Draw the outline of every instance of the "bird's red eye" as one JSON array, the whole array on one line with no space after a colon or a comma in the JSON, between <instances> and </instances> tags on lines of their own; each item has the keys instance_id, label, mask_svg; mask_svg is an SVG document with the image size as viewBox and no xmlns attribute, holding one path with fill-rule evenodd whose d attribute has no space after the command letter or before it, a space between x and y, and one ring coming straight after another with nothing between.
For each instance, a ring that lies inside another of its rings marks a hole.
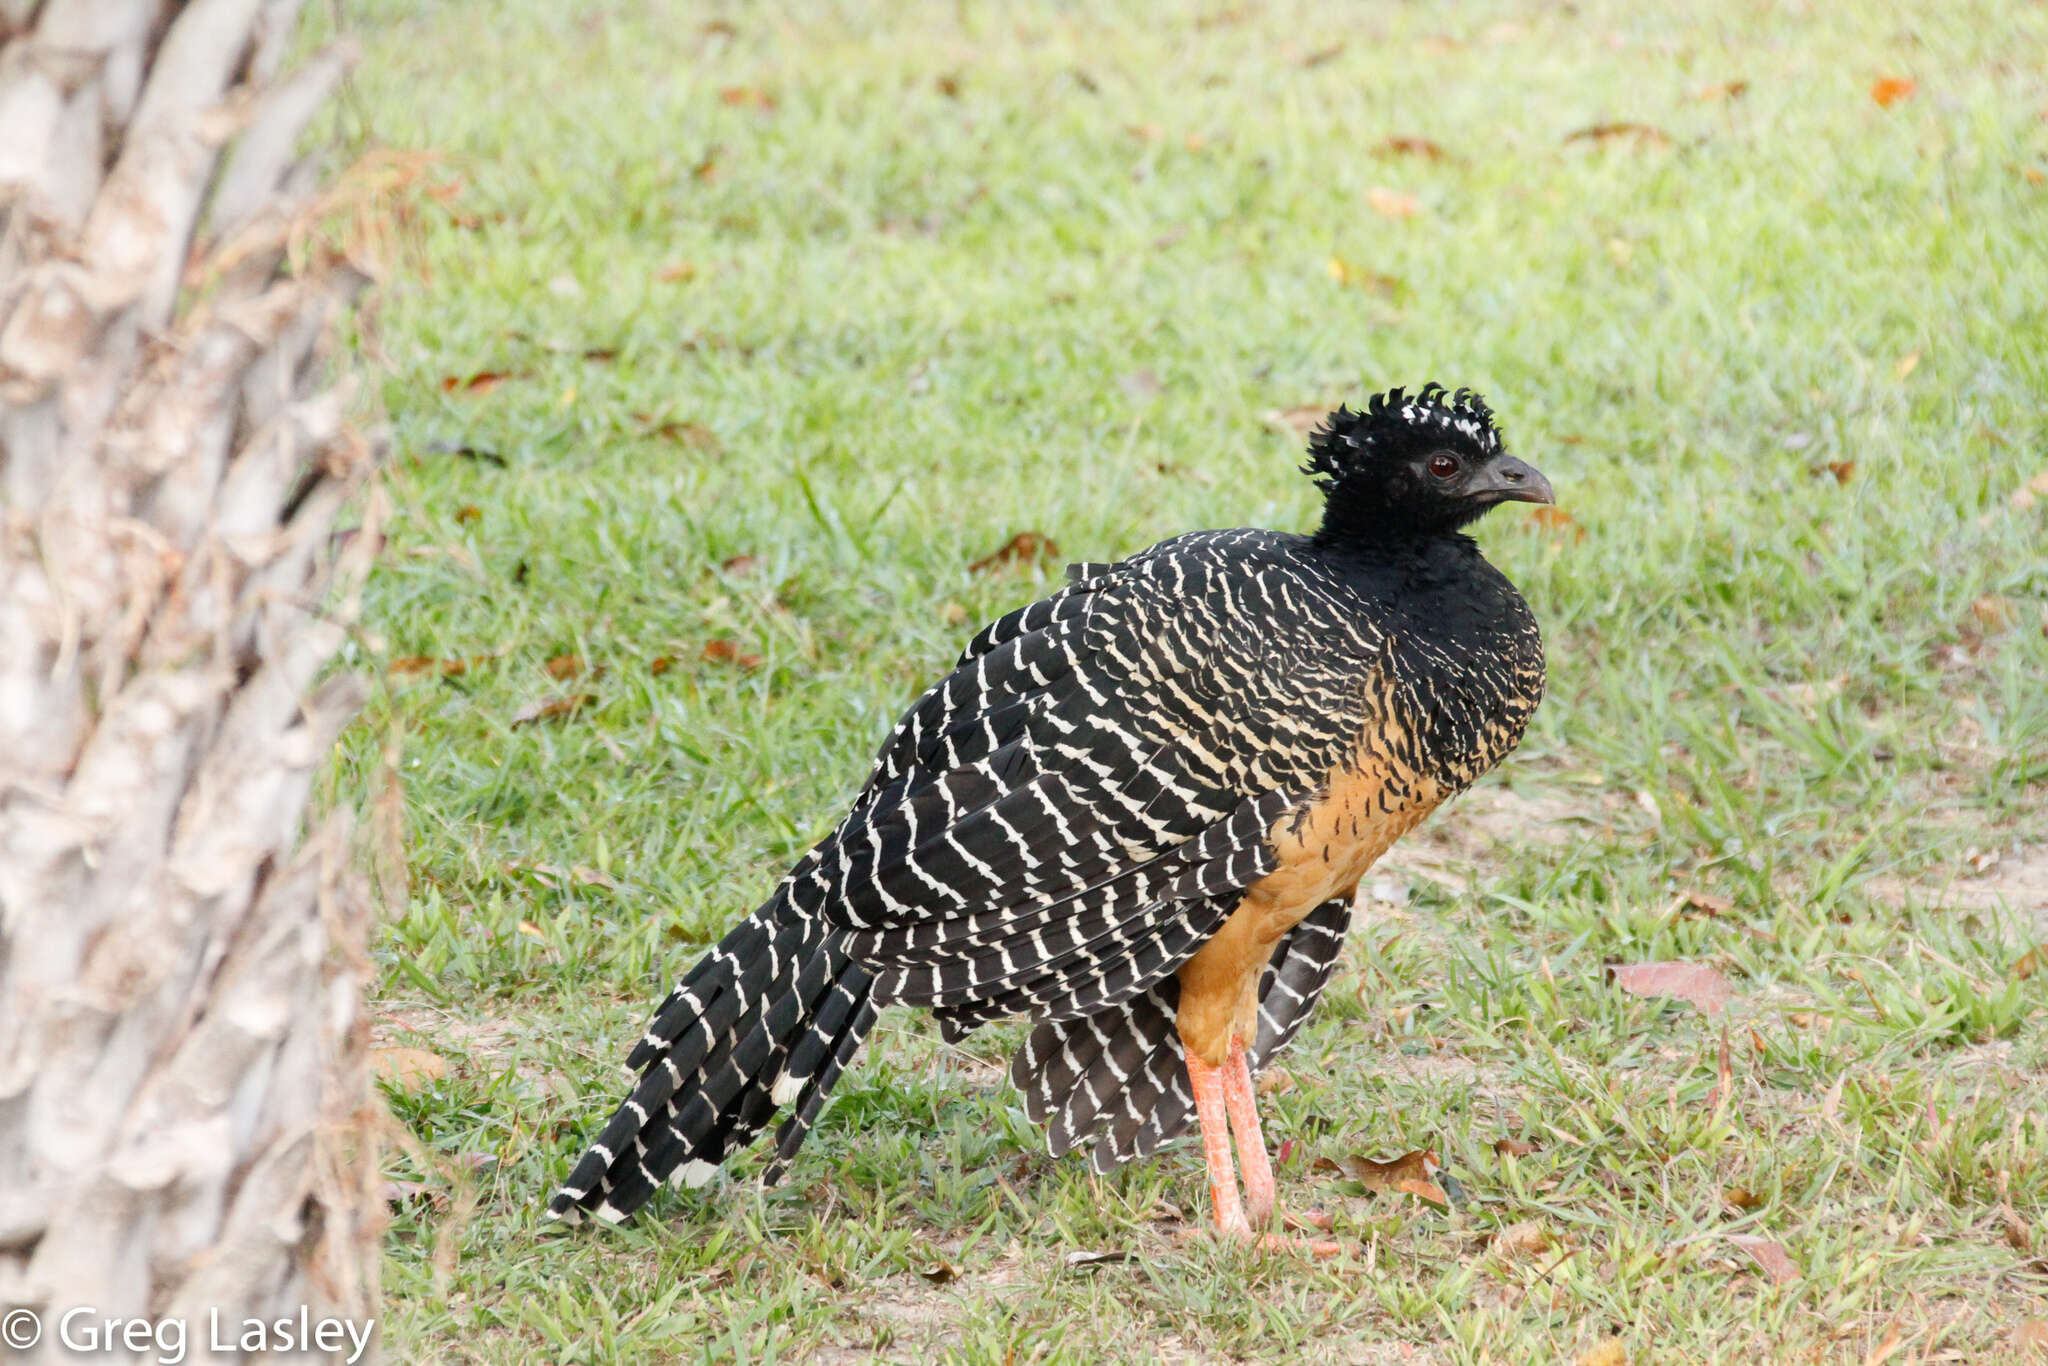
<instances>
[{"instance_id":1,"label":"bird's red eye","mask_svg":"<svg viewBox=\"0 0 2048 1366\"><path fill-rule=\"evenodd\" d=\"M1430 459L1428 467L1431 473L1438 478L1448 479L1457 473L1460 467L1459 462L1454 456L1444 453L1438 453Z\"/></svg>"}]
</instances>

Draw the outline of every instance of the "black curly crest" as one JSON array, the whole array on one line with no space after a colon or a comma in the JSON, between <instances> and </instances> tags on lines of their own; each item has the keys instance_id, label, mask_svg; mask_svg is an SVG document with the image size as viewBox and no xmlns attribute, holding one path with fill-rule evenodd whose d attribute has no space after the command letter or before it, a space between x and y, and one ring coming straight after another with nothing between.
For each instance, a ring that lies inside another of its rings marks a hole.
<instances>
[{"instance_id":1,"label":"black curly crest","mask_svg":"<svg viewBox=\"0 0 2048 1366\"><path fill-rule=\"evenodd\" d=\"M1372 397L1360 412L1340 405L1309 438L1308 459L1302 468L1326 494L1381 461L1401 458L1423 447L1453 446L1480 460L1500 454L1503 442L1491 410L1480 395L1466 387L1451 393L1433 380L1411 397L1400 386Z\"/></svg>"}]
</instances>

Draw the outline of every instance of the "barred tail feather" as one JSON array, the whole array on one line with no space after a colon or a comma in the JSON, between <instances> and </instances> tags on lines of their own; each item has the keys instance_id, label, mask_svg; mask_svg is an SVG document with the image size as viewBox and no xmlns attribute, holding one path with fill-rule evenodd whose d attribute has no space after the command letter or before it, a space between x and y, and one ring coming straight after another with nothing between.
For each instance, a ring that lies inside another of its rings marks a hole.
<instances>
[{"instance_id":1,"label":"barred tail feather","mask_svg":"<svg viewBox=\"0 0 2048 1366\"><path fill-rule=\"evenodd\" d=\"M1177 1023L1178 981L1169 975L1133 998L1086 1017L1041 1022L1014 1057L1010 1076L1022 1093L1028 1117L1047 1126L1050 1150L1056 1156L1081 1147L1089 1151L1091 1169L1102 1173L1149 1155L1185 1129L1194 1111ZM1349 900L1332 900L1316 908L1280 940L1261 980L1258 1036L1248 1051L1252 1069L1259 1072L1298 1032L1334 971L1350 916Z\"/></svg>"},{"instance_id":2,"label":"barred tail feather","mask_svg":"<svg viewBox=\"0 0 2048 1366\"><path fill-rule=\"evenodd\" d=\"M730 932L673 990L628 1059L641 1078L550 1200L548 1215L577 1223L585 1212L615 1223L639 1208L665 1180L701 1185L723 1161L750 1145L781 1106L796 1100L804 1121L792 1142L787 1123L777 1150L786 1163L873 1020L871 1009L860 1024L869 994L869 974L846 954L842 934L798 909L784 892Z\"/></svg>"}]
</instances>

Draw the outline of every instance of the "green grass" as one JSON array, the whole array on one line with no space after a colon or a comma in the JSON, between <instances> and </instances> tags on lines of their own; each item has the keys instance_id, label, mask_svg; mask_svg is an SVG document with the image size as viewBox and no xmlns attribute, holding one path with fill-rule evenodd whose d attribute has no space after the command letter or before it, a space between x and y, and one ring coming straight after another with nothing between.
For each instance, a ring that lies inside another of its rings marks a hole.
<instances>
[{"instance_id":1,"label":"green grass","mask_svg":"<svg viewBox=\"0 0 2048 1366\"><path fill-rule=\"evenodd\" d=\"M759 9L374 1L340 11L368 50L340 119L347 144L433 150L405 243L359 333L394 434L391 532L354 662L387 681L332 773L333 801L385 791L380 754L398 754L408 884L378 944L380 1036L446 1058L447 1076L391 1097L415 1143L392 1173L422 1187L393 1217L386 1270L388 1353L399 1362L766 1360L1567 1362L1612 1336L1639 1362L2018 1361L2015 1326L2048 1314L2048 978L2014 966L2048 931L2048 498L2014 497L2048 458L2048 20L2040 5L1723 7L1701 18L1583 5L1185 7L1103 19L1084 6ZM783 1187L666 1196L632 1230L561 1236L536 1207L620 1092L623 1049L671 978L837 816L885 728L979 622L1052 586L1058 561L968 569L1019 530L1050 535L1067 558L1112 558L1195 526L1309 524L1299 438L1266 415L1432 378L1482 388L1572 517L1563 527L1496 513L1479 535L1545 623L1552 690L1518 756L1389 859L1318 1020L1284 1062L1296 1085L1267 1101L1286 1200L1329 1208L1358 1257L1316 1266L1176 1238L1207 1204L1189 1144L1107 1180L1047 1157L999 1073L1014 1027L946 1048L920 1016L889 1015ZM1472 1197L1464 1211L1358 1195L1311 1160L1435 1147ZM1735 981L1724 1092L1720 1028L1685 1006L1621 995L1603 966L1666 957L1712 962ZM1730 1237L1775 1239L1804 1275L1774 1286ZM477 660L457 676L388 671L405 657ZM521 709L582 693L580 712L518 725ZM1544 1247L1512 1256L1491 1240L1526 1222ZM1429 138L1443 157L1385 154L1389 137ZM1412 217L1376 212L1374 188L1415 196ZM1072 1250L1126 1251L1133 1261L1070 1268ZM1885 75L1918 83L1888 108L1870 90ZM1615 121L1659 131L1571 139Z\"/></svg>"}]
</instances>

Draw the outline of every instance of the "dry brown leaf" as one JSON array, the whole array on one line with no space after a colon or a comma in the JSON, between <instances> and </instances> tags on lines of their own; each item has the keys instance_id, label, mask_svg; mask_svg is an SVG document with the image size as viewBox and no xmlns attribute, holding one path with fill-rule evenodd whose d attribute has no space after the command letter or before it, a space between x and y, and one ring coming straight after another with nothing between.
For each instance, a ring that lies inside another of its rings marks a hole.
<instances>
[{"instance_id":1,"label":"dry brown leaf","mask_svg":"<svg viewBox=\"0 0 2048 1366\"><path fill-rule=\"evenodd\" d=\"M700 653L700 659L707 662L731 663L743 669L756 669L763 664L762 656L756 653L741 651L731 640L719 638L707 642Z\"/></svg>"},{"instance_id":2,"label":"dry brown leaf","mask_svg":"<svg viewBox=\"0 0 2048 1366\"><path fill-rule=\"evenodd\" d=\"M970 564L970 572L986 573L1007 565L1058 557L1060 552L1056 542L1044 533L1029 530L1016 533L998 549Z\"/></svg>"},{"instance_id":3,"label":"dry brown leaf","mask_svg":"<svg viewBox=\"0 0 2048 1366\"><path fill-rule=\"evenodd\" d=\"M1444 1189L1435 1180L1442 1166L1432 1149L1418 1149L1386 1161L1378 1161L1350 1154L1336 1163L1337 1169L1377 1194L1406 1194L1415 1196L1442 1207L1449 1207L1450 1200Z\"/></svg>"},{"instance_id":4,"label":"dry brown leaf","mask_svg":"<svg viewBox=\"0 0 2048 1366\"><path fill-rule=\"evenodd\" d=\"M431 1082L445 1077L450 1069L446 1059L428 1050L409 1047L371 1048L369 1055L373 1075L403 1091L416 1092Z\"/></svg>"},{"instance_id":5,"label":"dry brown leaf","mask_svg":"<svg viewBox=\"0 0 2048 1366\"><path fill-rule=\"evenodd\" d=\"M720 568L725 573L738 576L752 573L758 566L758 559L754 555L742 553L731 556L721 562Z\"/></svg>"},{"instance_id":6,"label":"dry brown leaf","mask_svg":"<svg viewBox=\"0 0 2048 1366\"><path fill-rule=\"evenodd\" d=\"M1628 1355L1623 1341L1618 1337L1609 1337L1593 1344L1580 1353L1574 1360L1574 1366L1628 1366Z\"/></svg>"},{"instance_id":7,"label":"dry brown leaf","mask_svg":"<svg viewBox=\"0 0 2048 1366\"><path fill-rule=\"evenodd\" d=\"M1908 377L1919 364L1923 353L1918 349L1901 357L1894 365L1895 379L1902 381Z\"/></svg>"},{"instance_id":8,"label":"dry brown leaf","mask_svg":"<svg viewBox=\"0 0 2048 1366\"><path fill-rule=\"evenodd\" d=\"M720 168L716 152L706 154L692 169L692 176L700 182L708 184L716 181L720 173Z\"/></svg>"},{"instance_id":9,"label":"dry brown leaf","mask_svg":"<svg viewBox=\"0 0 2048 1366\"><path fill-rule=\"evenodd\" d=\"M683 282L693 279L697 272L695 265L685 262L677 262L662 266L656 273L656 279L663 283L674 283Z\"/></svg>"},{"instance_id":10,"label":"dry brown leaf","mask_svg":"<svg viewBox=\"0 0 2048 1366\"><path fill-rule=\"evenodd\" d=\"M722 443L713 431L702 423L656 418L649 414L635 413L632 417L643 426L646 435L656 436L684 445L716 454L722 451Z\"/></svg>"},{"instance_id":11,"label":"dry brown leaf","mask_svg":"<svg viewBox=\"0 0 2048 1366\"><path fill-rule=\"evenodd\" d=\"M2033 1238L2031 1229L2009 1203L2002 1203L1998 1211L2000 1218L2004 1240L2011 1249L2024 1255L2033 1252Z\"/></svg>"},{"instance_id":12,"label":"dry brown leaf","mask_svg":"<svg viewBox=\"0 0 2048 1366\"><path fill-rule=\"evenodd\" d=\"M1738 99L1747 93L1750 83L1746 80L1735 80L1726 82L1713 83L1701 87L1694 92L1694 98L1703 102L1714 102Z\"/></svg>"},{"instance_id":13,"label":"dry brown leaf","mask_svg":"<svg viewBox=\"0 0 2048 1366\"><path fill-rule=\"evenodd\" d=\"M1723 1199L1730 1206L1739 1210L1747 1210L1755 1208L1765 1203L1763 1197L1745 1186L1737 1185L1728 1185L1723 1188Z\"/></svg>"},{"instance_id":14,"label":"dry brown leaf","mask_svg":"<svg viewBox=\"0 0 2048 1366\"><path fill-rule=\"evenodd\" d=\"M1269 1067L1257 1078L1256 1093L1262 1096L1268 1095L1285 1094L1295 1089L1297 1085L1296 1079L1290 1071L1281 1067Z\"/></svg>"},{"instance_id":15,"label":"dry brown leaf","mask_svg":"<svg viewBox=\"0 0 2048 1366\"><path fill-rule=\"evenodd\" d=\"M1330 257L1326 264L1326 270L1340 286L1358 288L1390 298L1394 297L1403 286L1400 278L1375 271L1340 257Z\"/></svg>"},{"instance_id":16,"label":"dry brown leaf","mask_svg":"<svg viewBox=\"0 0 2048 1366\"><path fill-rule=\"evenodd\" d=\"M394 675L405 676L426 673L436 673L443 676L461 676L471 669L491 662L493 655L476 655L464 658L405 657L392 661L387 667L387 671Z\"/></svg>"},{"instance_id":17,"label":"dry brown leaf","mask_svg":"<svg viewBox=\"0 0 2048 1366\"><path fill-rule=\"evenodd\" d=\"M2048 1356L2048 1320L2024 1320L2016 1326L2009 1337L2010 1344L2017 1350L2028 1351L2038 1356Z\"/></svg>"},{"instance_id":18,"label":"dry brown leaf","mask_svg":"<svg viewBox=\"0 0 2048 1366\"><path fill-rule=\"evenodd\" d=\"M455 514L455 519L459 524L466 525L473 524L481 520L483 515L481 509L475 504L465 504L458 508Z\"/></svg>"},{"instance_id":19,"label":"dry brown leaf","mask_svg":"<svg viewBox=\"0 0 2048 1366\"><path fill-rule=\"evenodd\" d=\"M1157 142L1163 135L1164 131L1161 125L1154 123L1144 123L1129 126L1126 131L1133 137L1142 142Z\"/></svg>"},{"instance_id":20,"label":"dry brown leaf","mask_svg":"<svg viewBox=\"0 0 2048 1366\"><path fill-rule=\"evenodd\" d=\"M1129 1261L1133 1259L1134 1254L1120 1250L1078 1250L1067 1253L1064 1260L1067 1267L1081 1269Z\"/></svg>"},{"instance_id":21,"label":"dry brown leaf","mask_svg":"<svg viewBox=\"0 0 2048 1366\"><path fill-rule=\"evenodd\" d=\"M1710 1017L1720 1014L1732 996L1732 985L1719 971L1708 965L1681 960L1614 965L1609 971L1615 984L1628 993L1644 998L1667 998L1686 1001Z\"/></svg>"},{"instance_id":22,"label":"dry brown leaf","mask_svg":"<svg viewBox=\"0 0 2048 1366\"><path fill-rule=\"evenodd\" d=\"M1750 1256L1773 1285L1785 1285L1800 1278L1801 1273L1791 1261L1783 1246L1774 1240L1757 1235L1730 1234L1729 1241Z\"/></svg>"},{"instance_id":23,"label":"dry brown leaf","mask_svg":"<svg viewBox=\"0 0 2048 1366\"><path fill-rule=\"evenodd\" d=\"M1888 108L1901 101L1911 98L1917 91L1917 82L1911 78L1886 76L1875 80L1870 89L1871 98L1882 107Z\"/></svg>"},{"instance_id":24,"label":"dry brown leaf","mask_svg":"<svg viewBox=\"0 0 2048 1366\"><path fill-rule=\"evenodd\" d=\"M1300 436L1305 436L1323 421L1335 405L1307 404L1267 412L1262 419L1267 425L1288 431Z\"/></svg>"},{"instance_id":25,"label":"dry brown leaf","mask_svg":"<svg viewBox=\"0 0 2048 1366\"><path fill-rule=\"evenodd\" d=\"M921 1270L919 1274L922 1278L935 1285L946 1285L959 1277L960 1271L958 1267L942 1259Z\"/></svg>"},{"instance_id":26,"label":"dry brown leaf","mask_svg":"<svg viewBox=\"0 0 2048 1366\"><path fill-rule=\"evenodd\" d=\"M1553 1237L1539 1221L1529 1220L1515 1223L1497 1232L1490 1241L1489 1249L1504 1260L1541 1255L1553 1245Z\"/></svg>"},{"instance_id":27,"label":"dry brown leaf","mask_svg":"<svg viewBox=\"0 0 2048 1366\"><path fill-rule=\"evenodd\" d=\"M658 675L663 674L674 666L675 661L673 656L665 654L656 657L650 661L649 668L651 674Z\"/></svg>"},{"instance_id":28,"label":"dry brown leaf","mask_svg":"<svg viewBox=\"0 0 2048 1366\"><path fill-rule=\"evenodd\" d=\"M1366 190L1366 201L1369 208L1380 216L1392 219L1404 219L1416 216L1421 210L1421 203L1413 193L1376 186Z\"/></svg>"},{"instance_id":29,"label":"dry brown leaf","mask_svg":"<svg viewBox=\"0 0 2048 1366\"><path fill-rule=\"evenodd\" d=\"M1531 508L1528 520L1530 525L1551 531L1562 532L1569 531L1575 543L1583 542L1587 535L1586 529L1577 523L1575 517L1566 509L1550 504L1545 504Z\"/></svg>"},{"instance_id":30,"label":"dry brown leaf","mask_svg":"<svg viewBox=\"0 0 2048 1366\"><path fill-rule=\"evenodd\" d=\"M958 627L966 625L969 620L969 613L966 607L956 601L949 601L941 608L941 617L949 626Z\"/></svg>"},{"instance_id":31,"label":"dry brown leaf","mask_svg":"<svg viewBox=\"0 0 2048 1366\"><path fill-rule=\"evenodd\" d=\"M1972 613L1978 623L1987 634L1997 634L2009 629L2015 623L2016 607L2010 600L1996 594L1985 594L1972 601Z\"/></svg>"},{"instance_id":32,"label":"dry brown leaf","mask_svg":"<svg viewBox=\"0 0 2048 1366\"><path fill-rule=\"evenodd\" d=\"M1442 161L1447 155L1440 145L1428 139L1412 136L1392 136L1381 141L1375 149L1378 154L1385 156L1413 156L1430 161Z\"/></svg>"},{"instance_id":33,"label":"dry brown leaf","mask_svg":"<svg viewBox=\"0 0 2048 1366\"><path fill-rule=\"evenodd\" d=\"M484 371L466 376L444 376L439 384L443 392L459 392L477 396L487 393L513 376L512 372L496 371Z\"/></svg>"},{"instance_id":34,"label":"dry brown leaf","mask_svg":"<svg viewBox=\"0 0 2048 1366\"><path fill-rule=\"evenodd\" d=\"M1304 69L1314 69L1338 57L1344 50L1344 43L1338 43L1327 47L1310 52L1301 59L1300 66Z\"/></svg>"},{"instance_id":35,"label":"dry brown leaf","mask_svg":"<svg viewBox=\"0 0 2048 1366\"><path fill-rule=\"evenodd\" d=\"M2015 980L2028 980L2040 971L2044 964L2043 946L2035 945L2014 962L2009 974Z\"/></svg>"},{"instance_id":36,"label":"dry brown leaf","mask_svg":"<svg viewBox=\"0 0 2048 1366\"><path fill-rule=\"evenodd\" d=\"M773 95L754 87L728 87L720 90L720 99L723 104L732 107L750 108L760 112L773 112L776 107L776 101Z\"/></svg>"},{"instance_id":37,"label":"dry brown leaf","mask_svg":"<svg viewBox=\"0 0 2048 1366\"><path fill-rule=\"evenodd\" d=\"M1517 1158L1531 1155L1539 1151L1537 1145L1511 1137L1503 1137L1494 1142L1493 1147L1497 1154Z\"/></svg>"},{"instance_id":38,"label":"dry brown leaf","mask_svg":"<svg viewBox=\"0 0 2048 1366\"><path fill-rule=\"evenodd\" d=\"M510 723L513 728L542 721L568 718L585 706L597 701L595 695L588 693L579 693L531 704L517 712Z\"/></svg>"},{"instance_id":39,"label":"dry brown leaf","mask_svg":"<svg viewBox=\"0 0 2048 1366\"><path fill-rule=\"evenodd\" d=\"M1887 1326L1886 1334L1864 1357L1863 1366L1881 1366L1893 1356L1904 1343L1899 1325L1895 1322Z\"/></svg>"},{"instance_id":40,"label":"dry brown leaf","mask_svg":"<svg viewBox=\"0 0 2048 1366\"><path fill-rule=\"evenodd\" d=\"M550 676L559 680L573 677L583 671L583 661L574 653L565 653L549 658L543 667Z\"/></svg>"},{"instance_id":41,"label":"dry brown leaf","mask_svg":"<svg viewBox=\"0 0 2048 1366\"><path fill-rule=\"evenodd\" d=\"M1682 899L1685 904L1707 916L1715 916L1732 911L1734 904L1731 898L1691 889L1683 893Z\"/></svg>"},{"instance_id":42,"label":"dry brown leaf","mask_svg":"<svg viewBox=\"0 0 2048 1366\"><path fill-rule=\"evenodd\" d=\"M1670 144L1671 138L1659 128L1640 122L1620 121L1592 125L1573 131L1565 137L1564 142L1584 141L1605 142L1625 137L1631 139L1639 146L1662 146Z\"/></svg>"},{"instance_id":43,"label":"dry brown leaf","mask_svg":"<svg viewBox=\"0 0 2048 1366\"><path fill-rule=\"evenodd\" d=\"M942 96L955 99L959 98L961 90L960 77L956 74L943 74L935 78L934 84L935 88Z\"/></svg>"}]
</instances>

